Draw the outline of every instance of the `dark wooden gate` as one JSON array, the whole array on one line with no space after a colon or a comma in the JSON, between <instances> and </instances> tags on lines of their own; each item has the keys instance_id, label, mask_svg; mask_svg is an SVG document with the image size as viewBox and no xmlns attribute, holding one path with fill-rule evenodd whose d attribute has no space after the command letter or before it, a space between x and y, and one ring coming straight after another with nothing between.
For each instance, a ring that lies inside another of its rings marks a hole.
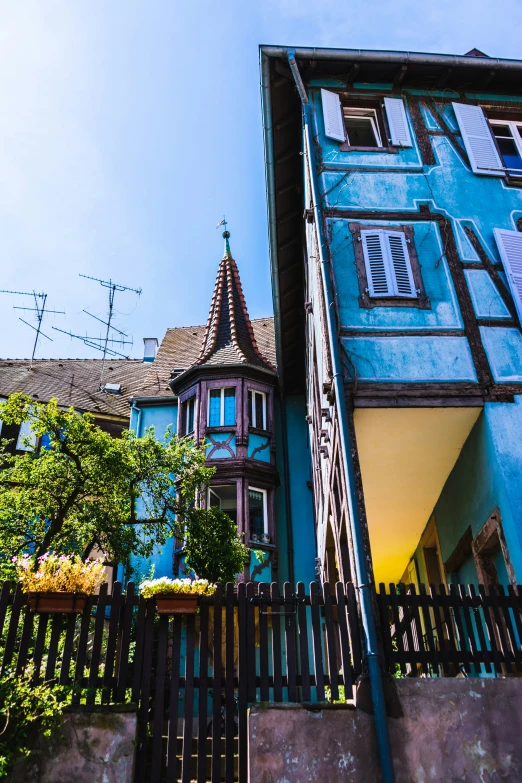
<instances>
[{"instance_id":1,"label":"dark wooden gate","mask_svg":"<svg viewBox=\"0 0 522 783\"><path fill-rule=\"evenodd\" d=\"M250 583L220 587L210 599L200 599L197 615L158 615L154 600L136 596L132 582L124 595L118 582L109 596L106 585L89 600L82 615L31 613L20 587L5 582L0 595L0 632L2 669L23 672L30 663L33 682L48 680L71 686L71 703L88 705L133 702L137 704L139 729L136 781L161 781L246 783L248 774L247 711L252 702L319 702L352 696L352 684L360 669L361 655L353 587L337 584L333 595L328 585L311 584L308 595L302 582L294 591L286 583L281 595L277 584Z\"/></svg>"}]
</instances>

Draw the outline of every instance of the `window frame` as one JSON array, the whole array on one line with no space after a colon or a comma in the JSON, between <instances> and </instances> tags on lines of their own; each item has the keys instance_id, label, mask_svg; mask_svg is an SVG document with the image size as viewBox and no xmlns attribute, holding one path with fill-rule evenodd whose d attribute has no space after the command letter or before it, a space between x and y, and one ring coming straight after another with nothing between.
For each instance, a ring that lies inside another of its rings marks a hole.
<instances>
[{"instance_id":1,"label":"window frame","mask_svg":"<svg viewBox=\"0 0 522 783\"><path fill-rule=\"evenodd\" d=\"M189 397L183 402L184 410L184 419L183 423L184 429L184 435L188 436L195 433L197 416L196 412L197 410L197 396L198 395L194 394ZM189 415L191 405L192 407L192 428L189 429Z\"/></svg>"},{"instance_id":2,"label":"window frame","mask_svg":"<svg viewBox=\"0 0 522 783\"><path fill-rule=\"evenodd\" d=\"M224 386L222 387L213 387L208 389L207 400L207 427L210 428L237 427L237 386ZM225 424L224 421L225 417L224 413L225 409L225 390L232 389L234 392L234 424ZM210 424L210 408L212 393L219 391L220 393L220 411L219 424Z\"/></svg>"},{"instance_id":3,"label":"window frame","mask_svg":"<svg viewBox=\"0 0 522 783\"><path fill-rule=\"evenodd\" d=\"M339 151L354 151L380 153L385 152L395 154L399 154L399 147L391 144L390 140L390 131L388 125L385 111L382 102L384 98L372 100L358 99L357 97L341 96L341 109L343 116L343 121L346 137L344 142L340 143ZM361 147L350 144L348 134L344 120L346 111L350 111L365 110L370 110L374 113L375 121L378 131L378 136L382 146L372 147Z\"/></svg>"},{"instance_id":4,"label":"window frame","mask_svg":"<svg viewBox=\"0 0 522 783\"><path fill-rule=\"evenodd\" d=\"M267 393L256 388L249 387L247 391L247 406L249 402L248 398L250 395L250 403L248 413L249 428L267 431L268 429L267 414ZM255 398L256 394L261 395L262 399L263 414L262 416L263 420L261 426L257 421Z\"/></svg>"},{"instance_id":5,"label":"window frame","mask_svg":"<svg viewBox=\"0 0 522 783\"><path fill-rule=\"evenodd\" d=\"M359 149L378 149L383 147L382 140L377 117L377 108L345 106L342 107L343 120L345 124L346 142L351 148L355 148L357 146L350 143L349 132L346 126L346 119L369 119L374 135L376 143L377 142L375 146L365 148L359 147Z\"/></svg>"},{"instance_id":6,"label":"window frame","mask_svg":"<svg viewBox=\"0 0 522 783\"><path fill-rule=\"evenodd\" d=\"M487 116L486 118L491 130L492 135L499 154L504 165L506 174L512 177L522 178L522 163L520 169L513 169L506 166L503 156L498 143L497 136L495 135L494 128L495 125L507 125L512 133L512 139L522 162L522 136L521 133L516 131L516 127L522 129L522 120L508 119L510 118L503 119L499 117L491 117ZM500 137L504 139L509 137Z\"/></svg>"},{"instance_id":7,"label":"window frame","mask_svg":"<svg viewBox=\"0 0 522 783\"><path fill-rule=\"evenodd\" d=\"M359 285L359 304L362 308L385 307L405 307L423 309L431 309L431 304L426 294L422 278L421 269L414 241L414 227L410 225L400 225L386 226L348 222L352 236L357 274ZM410 266L417 295L416 297L399 295L370 296L368 292L369 287L362 243L359 239L362 231L371 231L374 230L387 230L397 233L404 233Z\"/></svg>"},{"instance_id":8,"label":"window frame","mask_svg":"<svg viewBox=\"0 0 522 783\"><path fill-rule=\"evenodd\" d=\"M268 490L248 484L247 489L248 502L247 506L248 510L248 525L249 541L251 538L252 532L250 514L250 498L249 493L252 491L261 493L263 497L263 534L269 535L268 508Z\"/></svg>"}]
</instances>

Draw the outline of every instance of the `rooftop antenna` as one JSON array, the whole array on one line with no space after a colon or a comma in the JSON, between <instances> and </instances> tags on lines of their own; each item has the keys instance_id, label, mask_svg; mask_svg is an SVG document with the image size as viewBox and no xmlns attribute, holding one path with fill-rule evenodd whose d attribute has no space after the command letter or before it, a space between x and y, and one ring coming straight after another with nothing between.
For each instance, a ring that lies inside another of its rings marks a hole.
<instances>
[{"instance_id":1,"label":"rooftop antenna","mask_svg":"<svg viewBox=\"0 0 522 783\"><path fill-rule=\"evenodd\" d=\"M109 279L109 281L81 274L80 277L98 282L101 286L109 289L109 301L108 316L106 321L99 318L86 310L83 310L86 314L105 325L106 329L105 337L82 336L52 327L56 330L68 335L73 338L82 340L86 345L102 352L102 362L99 385L100 392L103 387L103 379L106 359L107 355L112 356L118 356L122 358L128 359L128 356L115 350L114 348L109 347L109 343L117 343L122 346L134 344L132 339L126 340L127 334L112 325L112 321L114 313L114 300L116 292L130 291L135 293L139 296L142 292L142 289L136 289L119 284ZM111 330L121 336L116 338L110 336Z\"/></svg>"},{"instance_id":2,"label":"rooftop antenna","mask_svg":"<svg viewBox=\"0 0 522 783\"><path fill-rule=\"evenodd\" d=\"M53 340L42 331L42 323L45 314L65 314L65 311L46 310L46 306L47 294L34 291L30 292L24 292L9 290L0 290L0 293L6 293L25 296L31 296L34 298L35 308L14 306L14 309L30 311L36 313L37 326L36 327L20 317L19 320L23 323L28 326L36 332L31 359L30 367L32 368L40 336L42 336L51 341Z\"/></svg>"}]
</instances>

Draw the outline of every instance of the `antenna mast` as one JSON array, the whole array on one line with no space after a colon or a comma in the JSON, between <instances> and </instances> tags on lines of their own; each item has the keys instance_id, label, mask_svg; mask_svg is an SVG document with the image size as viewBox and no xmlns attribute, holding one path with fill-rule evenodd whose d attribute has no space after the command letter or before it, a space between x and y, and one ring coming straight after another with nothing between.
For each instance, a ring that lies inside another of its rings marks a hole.
<instances>
[{"instance_id":1,"label":"antenna mast","mask_svg":"<svg viewBox=\"0 0 522 783\"><path fill-rule=\"evenodd\" d=\"M80 274L80 277L98 282L101 286L109 289L109 304L107 322L101 319L85 310L83 312L106 326L105 337L98 337L82 336L52 327L56 330L75 338L83 341L85 345L95 348L103 353L99 385L100 392L103 387L103 379L106 359L107 355L128 359L129 357L116 351L111 347L109 347L109 343L119 343L122 347L129 344L132 345L132 340L124 340L128 335L112 325L112 321L114 313L114 301L116 291L120 292L129 291L141 295L142 289L136 289L118 284L111 280L104 280L86 275ZM112 330L122 336L118 338L110 337L111 331Z\"/></svg>"},{"instance_id":2,"label":"antenna mast","mask_svg":"<svg viewBox=\"0 0 522 783\"><path fill-rule=\"evenodd\" d=\"M20 317L19 320L23 323L36 331L32 354L30 367L32 368L40 336L42 336L51 341L53 340L42 331L42 323L45 314L66 314L62 311L46 310L46 306L47 294L34 291L30 292L24 292L8 290L0 290L0 293L5 293L17 295L30 296L34 298L35 308L13 306L14 309L36 312L37 328Z\"/></svg>"}]
</instances>

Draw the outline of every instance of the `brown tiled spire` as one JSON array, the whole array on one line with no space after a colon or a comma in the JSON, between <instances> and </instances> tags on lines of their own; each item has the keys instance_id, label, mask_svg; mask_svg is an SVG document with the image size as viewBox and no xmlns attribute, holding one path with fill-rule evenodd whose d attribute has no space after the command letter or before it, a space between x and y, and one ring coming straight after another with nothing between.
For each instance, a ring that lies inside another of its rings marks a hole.
<instances>
[{"instance_id":1,"label":"brown tiled spire","mask_svg":"<svg viewBox=\"0 0 522 783\"><path fill-rule=\"evenodd\" d=\"M196 363L197 365L210 364L227 364L234 365L245 363L256 365L275 372L275 368L261 353L257 345L248 313L236 263L232 257L229 244L229 232L224 230L225 248L224 255L219 267L215 287L201 351Z\"/></svg>"}]
</instances>

